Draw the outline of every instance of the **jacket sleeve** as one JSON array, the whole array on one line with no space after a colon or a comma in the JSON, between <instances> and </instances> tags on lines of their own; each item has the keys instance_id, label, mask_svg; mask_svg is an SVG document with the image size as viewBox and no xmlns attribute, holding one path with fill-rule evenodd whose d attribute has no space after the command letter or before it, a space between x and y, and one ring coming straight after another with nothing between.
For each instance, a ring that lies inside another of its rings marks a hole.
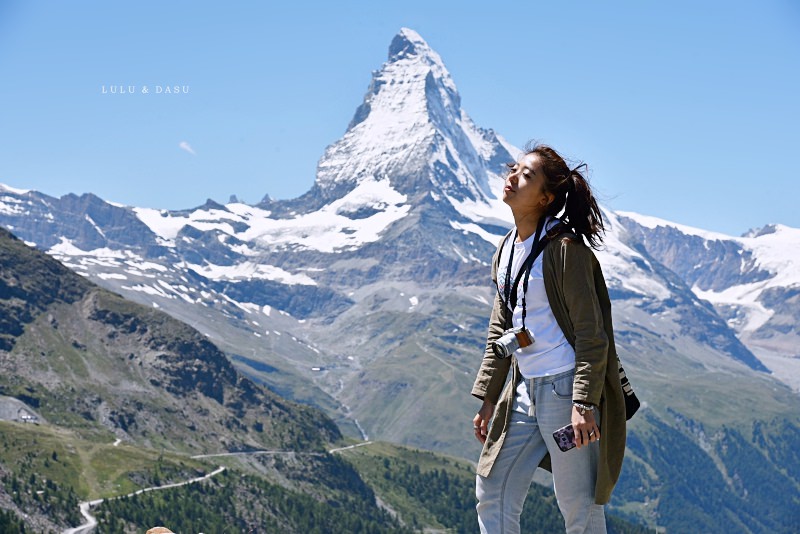
<instances>
[{"instance_id":1,"label":"jacket sleeve","mask_svg":"<svg viewBox=\"0 0 800 534\"><path fill-rule=\"evenodd\" d=\"M609 342L605 331L602 311L597 294L595 282L595 271L600 267L591 249L582 243L563 239L562 289L567 310L574 330L576 362L576 370L573 393L573 401L599 405L605 381Z\"/></svg>"},{"instance_id":2,"label":"jacket sleeve","mask_svg":"<svg viewBox=\"0 0 800 534\"><path fill-rule=\"evenodd\" d=\"M499 359L495 357L490 343L499 338L505 330L505 326L508 313L508 309L497 292L490 318L486 345L482 362L472 390L472 395L482 400L489 399L493 404L497 404L503 389L511 364L512 358Z\"/></svg>"},{"instance_id":3,"label":"jacket sleeve","mask_svg":"<svg viewBox=\"0 0 800 534\"><path fill-rule=\"evenodd\" d=\"M495 291L495 297L488 328L487 339L482 362L472 389L472 395L482 400L489 399L493 404L497 404L503 389L511 364L512 358L499 359L495 357L490 344L502 335L510 321L510 311L503 301L498 291ZM500 248L499 246L492 261L492 277L495 287L497 287L497 267L499 260Z\"/></svg>"}]
</instances>

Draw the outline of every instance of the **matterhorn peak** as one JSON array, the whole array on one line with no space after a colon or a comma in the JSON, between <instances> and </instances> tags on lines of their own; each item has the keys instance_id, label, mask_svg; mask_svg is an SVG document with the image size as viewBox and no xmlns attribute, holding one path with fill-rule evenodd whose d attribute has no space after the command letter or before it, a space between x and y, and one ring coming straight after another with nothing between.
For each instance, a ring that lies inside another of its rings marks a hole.
<instances>
[{"instance_id":1,"label":"matterhorn peak","mask_svg":"<svg viewBox=\"0 0 800 534\"><path fill-rule=\"evenodd\" d=\"M373 119L386 119L385 112L390 108L397 113L401 113L407 118L414 114L424 124L430 121L432 111L448 112L452 116L461 116L460 97L451 76L440 57L417 32L403 27L391 42L387 61L380 70L374 72L372 81L362 104L357 110L348 128L348 132L363 122L375 111Z\"/></svg>"},{"instance_id":2,"label":"matterhorn peak","mask_svg":"<svg viewBox=\"0 0 800 534\"><path fill-rule=\"evenodd\" d=\"M362 104L358 107L343 137L327 148L319 163L315 192L324 203L335 201L365 182L382 182L387 179L390 187L410 199L428 197L449 200L459 212L464 202L486 205L498 197L489 184L502 172L502 164L512 159L509 152L516 151L492 131L478 128L461 108L461 99L451 76L440 57L416 31L403 27L391 41L387 61L374 73Z\"/></svg>"},{"instance_id":3,"label":"matterhorn peak","mask_svg":"<svg viewBox=\"0 0 800 534\"><path fill-rule=\"evenodd\" d=\"M393 39L390 45L388 60L391 62L408 57L417 56L422 56L435 57L441 61L437 54L431 49L427 43L418 33L411 29L403 27L400 31Z\"/></svg>"}]
</instances>

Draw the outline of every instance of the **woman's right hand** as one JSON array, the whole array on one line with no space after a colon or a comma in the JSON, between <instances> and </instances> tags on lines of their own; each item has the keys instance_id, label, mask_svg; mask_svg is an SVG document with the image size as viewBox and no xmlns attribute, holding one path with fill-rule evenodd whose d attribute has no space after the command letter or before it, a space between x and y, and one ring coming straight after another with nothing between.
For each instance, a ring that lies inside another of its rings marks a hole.
<instances>
[{"instance_id":1,"label":"woman's right hand","mask_svg":"<svg viewBox=\"0 0 800 534\"><path fill-rule=\"evenodd\" d=\"M490 421L494 414L495 409L495 405L485 399L480 409L473 419L473 427L475 436L482 444L485 443L488 433L488 426Z\"/></svg>"}]
</instances>

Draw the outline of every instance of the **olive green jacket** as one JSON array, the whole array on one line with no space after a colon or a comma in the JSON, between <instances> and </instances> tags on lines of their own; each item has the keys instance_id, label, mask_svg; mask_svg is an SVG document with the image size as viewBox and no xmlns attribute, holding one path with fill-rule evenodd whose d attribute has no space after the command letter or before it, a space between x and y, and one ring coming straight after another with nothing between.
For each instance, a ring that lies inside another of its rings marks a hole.
<instances>
[{"instance_id":1,"label":"olive green jacket","mask_svg":"<svg viewBox=\"0 0 800 534\"><path fill-rule=\"evenodd\" d=\"M551 309L568 342L574 347L576 356L576 370L573 389L573 401L599 406L601 413L601 436L595 496L595 503L603 505L608 502L621 470L626 440L626 420L624 396L619 377L618 364L613 335L610 299L600 266L592 250L573 234L561 234L547 244L543 252L543 274L545 287ZM491 314L484 357L471 393L480 400L487 399L497 406L493 420L479 460L477 474L487 477L502 446L511 417L516 384L522 378L515 358L497 359L489 345L512 326L512 314L497 292ZM496 286L500 246L493 257L492 276ZM551 471L549 454L540 462L540 467ZM506 382L510 370L511 380Z\"/></svg>"}]
</instances>

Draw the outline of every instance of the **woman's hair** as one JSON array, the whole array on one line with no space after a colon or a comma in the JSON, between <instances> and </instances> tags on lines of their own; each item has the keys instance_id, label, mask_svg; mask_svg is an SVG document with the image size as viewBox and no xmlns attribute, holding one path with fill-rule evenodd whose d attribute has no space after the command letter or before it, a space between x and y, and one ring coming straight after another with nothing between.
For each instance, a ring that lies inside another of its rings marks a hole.
<instances>
[{"instance_id":1,"label":"woman's hair","mask_svg":"<svg viewBox=\"0 0 800 534\"><path fill-rule=\"evenodd\" d=\"M563 224L574 231L577 235L586 239L591 247L596 249L600 247L605 229L602 214L584 174L588 168L583 162L571 170L563 158L551 147L541 144L535 144L526 148L526 155L537 154L545 176L545 190L555 197L548 207L546 214L555 217L559 217Z\"/></svg>"}]
</instances>

